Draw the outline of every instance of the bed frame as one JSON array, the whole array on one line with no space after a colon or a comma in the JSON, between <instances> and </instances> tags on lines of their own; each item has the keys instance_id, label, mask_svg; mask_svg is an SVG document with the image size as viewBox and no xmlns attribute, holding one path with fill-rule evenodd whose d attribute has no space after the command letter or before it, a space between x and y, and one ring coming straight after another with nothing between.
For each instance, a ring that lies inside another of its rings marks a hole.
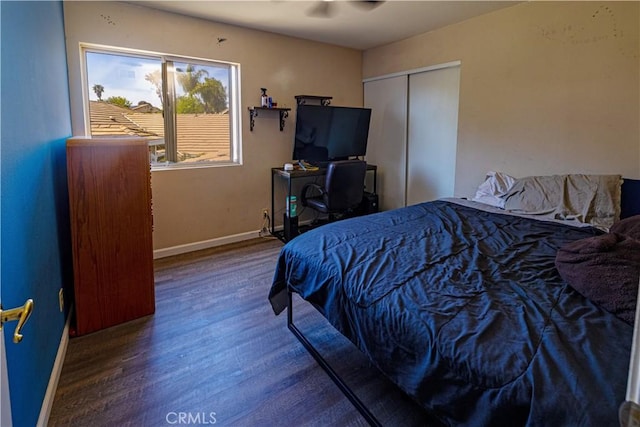
<instances>
[{"instance_id":1,"label":"bed frame","mask_svg":"<svg viewBox=\"0 0 640 427\"><path fill-rule=\"evenodd\" d=\"M324 370L343 393L355 407L371 426L383 426L350 388L340 377L337 373L304 335L296 326L293 321L293 300L292 293L289 289L288 294L287 317L287 325L289 329L296 337Z\"/></svg>"}]
</instances>

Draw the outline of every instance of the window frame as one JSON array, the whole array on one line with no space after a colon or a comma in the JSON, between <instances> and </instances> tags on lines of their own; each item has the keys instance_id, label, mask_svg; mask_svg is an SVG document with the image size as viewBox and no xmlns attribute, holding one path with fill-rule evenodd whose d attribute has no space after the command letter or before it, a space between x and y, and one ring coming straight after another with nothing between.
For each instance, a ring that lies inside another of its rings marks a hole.
<instances>
[{"instance_id":1,"label":"window frame","mask_svg":"<svg viewBox=\"0 0 640 427\"><path fill-rule=\"evenodd\" d=\"M177 143L175 103L176 99L174 85L173 64L177 62L205 66L225 66L228 70L228 85L227 89L229 124L229 159L220 161L214 160L205 160L197 162L183 162L149 163L152 171L217 167L242 165L242 123L240 107L240 64L234 62L156 52L88 43L80 43L81 80L82 84L83 110L85 134L91 135L90 95L87 56L87 52L102 54L110 54L137 58L159 60L161 64L163 100L163 111L171 114L164 114L164 131L165 151L172 147L177 151ZM173 122L169 130L167 124L168 120Z\"/></svg>"}]
</instances>

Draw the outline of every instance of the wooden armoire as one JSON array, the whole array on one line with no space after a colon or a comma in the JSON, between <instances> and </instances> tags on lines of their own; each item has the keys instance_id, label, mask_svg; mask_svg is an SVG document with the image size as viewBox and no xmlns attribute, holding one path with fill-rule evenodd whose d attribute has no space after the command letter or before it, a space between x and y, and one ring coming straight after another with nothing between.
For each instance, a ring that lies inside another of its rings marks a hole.
<instances>
[{"instance_id":1,"label":"wooden armoire","mask_svg":"<svg viewBox=\"0 0 640 427\"><path fill-rule=\"evenodd\" d=\"M67 165L72 241L74 278L75 324L72 334L82 335L155 313L152 233L152 217L149 152L146 140L139 138L85 138L75 137L67 140Z\"/></svg>"}]
</instances>

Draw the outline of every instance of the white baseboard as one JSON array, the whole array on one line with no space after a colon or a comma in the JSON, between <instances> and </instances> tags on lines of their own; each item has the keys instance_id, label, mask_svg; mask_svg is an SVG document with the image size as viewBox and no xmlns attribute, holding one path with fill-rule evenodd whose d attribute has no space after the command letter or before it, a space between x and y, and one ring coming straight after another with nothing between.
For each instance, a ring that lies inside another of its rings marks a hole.
<instances>
[{"instance_id":1,"label":"white baseboard","mask_svg":"<svg viewBox=\"0 0 640 427\"><path fill-rule=\"evenodd\" d=\"M166 257L210 248L252 239L260 237L259 235L259 231L252 231L248 232L201 241L192 243L154 250L154 259L157 259Z\"/></svg>"},{"instance_id":2,"label":"white baseboard","mask_svg":"<svg viewBox=\"0 0 640 427\"><path fill-rule=\"evenodd\" d=\"M72 313L70 312L67 317L67 318L54 364L45 394L36 426L39 427L47 427L57 387L62 370L65 358L69 340L69 335L70 321Z\"/></svg>"}]
</instances>

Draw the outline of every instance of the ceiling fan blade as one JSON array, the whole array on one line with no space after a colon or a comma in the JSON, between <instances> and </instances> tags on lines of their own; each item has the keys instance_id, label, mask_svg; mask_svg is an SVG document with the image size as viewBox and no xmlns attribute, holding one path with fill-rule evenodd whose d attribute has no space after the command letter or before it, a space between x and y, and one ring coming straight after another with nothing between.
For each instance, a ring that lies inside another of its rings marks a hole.
<instances>
[{"instance_id":1,"label":"ceiling fan blade","mask_svg":"<svg viewBox=\"0 0 640 427\"><path fill-rule=\"evenodd\" d=\"M372 10L378 7L383 4L386 0L355 0L349 2L353 4L356 6L366 10Z\"/></svg>"},{"instance_id":2,"label":"ceiling fan blade","mask_svg":"<svg viewBox=\"0 0 640 427\"><path fill-rule=\"evenodd\" d=\"M307 15L311 17L328 18L334 15L334 10L331 2L322 0L323 1L319 1L307 11Z\"/></svg>"}]
</instances>

